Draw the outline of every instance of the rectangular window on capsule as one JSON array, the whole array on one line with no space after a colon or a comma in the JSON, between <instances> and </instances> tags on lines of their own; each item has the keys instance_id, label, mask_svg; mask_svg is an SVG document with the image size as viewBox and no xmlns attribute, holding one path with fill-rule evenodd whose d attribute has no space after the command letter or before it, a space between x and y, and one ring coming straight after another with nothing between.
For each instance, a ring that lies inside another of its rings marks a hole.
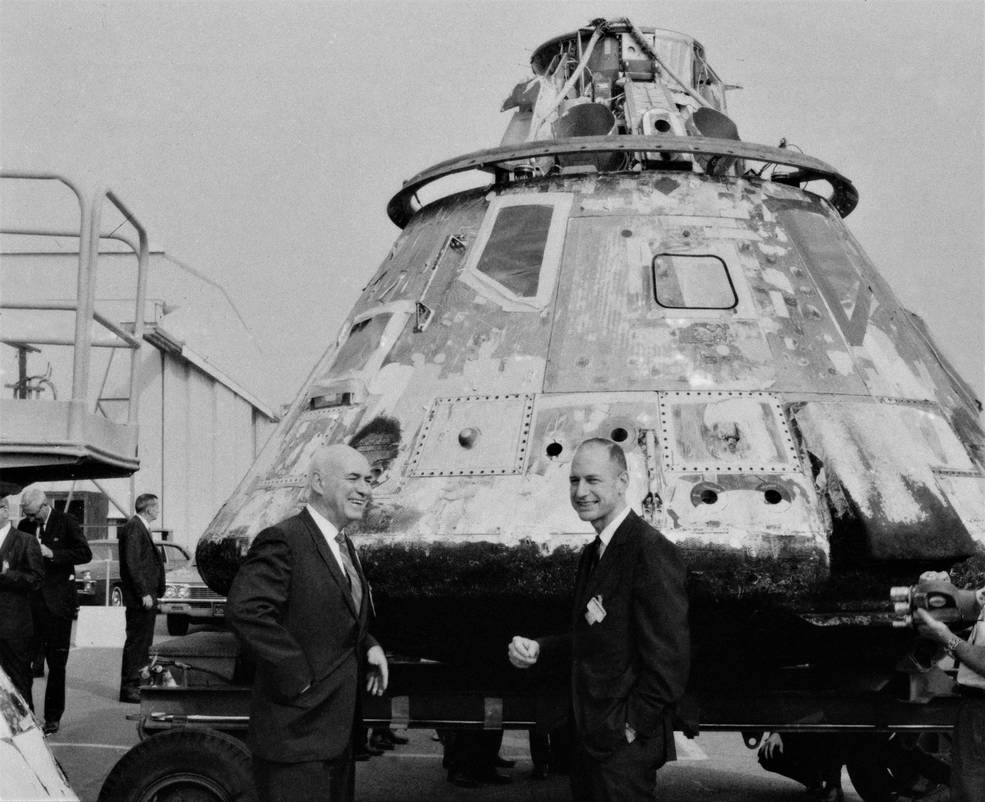
<instances>
[{"instance_id":1,"label":"rectangular window on capsule","mask_svg":"<svg viewBox=\"0 0 985 802\"><path fill-rule=\"evenodd\" d=\"M491 200L466 263L461 280L508 311L538 311L544 308L552 297L563 248L565 234L573 196L563 193L537 193L533 195L513 195L497 196Z\"/></svg>"},{"instance_id":2,"label":"rectangular window on capsule","mask_svg":"<svg viewBox=\"0 0 985 802\"><path fill-rule=\"evenodd\" d=\"M670 309L716 309L723 310L736 308L738 301L737 294L726 264L720 257L712 255L660 253L653 257L652 267L655 301L662 307Z\"/></svg>"}]
</instances>

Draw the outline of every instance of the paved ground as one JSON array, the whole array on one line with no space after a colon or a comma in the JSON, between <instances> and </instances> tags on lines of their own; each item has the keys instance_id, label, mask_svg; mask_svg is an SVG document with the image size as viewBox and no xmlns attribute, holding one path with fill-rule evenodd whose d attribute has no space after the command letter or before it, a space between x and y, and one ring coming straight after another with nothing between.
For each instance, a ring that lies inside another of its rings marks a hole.
<instances>
[{"instance_id":1,"label":"paved ground","mask_svg":"<svg viewBox=\"0 0 985 802\"><path fill-rule=\"evenodd\" d=\"M50 746L63 767L73 787L82 800L95 800L107 773L126 750L138 742L135 724L125 717L139 707L117 702L120 659L119 646L80 646L73 649L68 666L68 706L60 732L49 739ZM418 801L433 800L532 800L558 802L569 798L566 777L552 777L543 781L532 780L526 733L506 732L501 755L518 760L511 785L463 791L447 783L441 768L441 752L430 731L411 730L409 744L378 758L357 765L357 798L366 802ZM659 799L707 802L804 802L803 788L790 780L766 773L756 764L755 753L745 748L738 734L707 733L692 741L681 742L679 761L660 770L658 782ZM844 785L848 802L860 802L845 776ZM35 680L34 699L43 699L44 680ZM158 622L157 638L167 638L162 617Z\"/></svg>"}]
</instances>

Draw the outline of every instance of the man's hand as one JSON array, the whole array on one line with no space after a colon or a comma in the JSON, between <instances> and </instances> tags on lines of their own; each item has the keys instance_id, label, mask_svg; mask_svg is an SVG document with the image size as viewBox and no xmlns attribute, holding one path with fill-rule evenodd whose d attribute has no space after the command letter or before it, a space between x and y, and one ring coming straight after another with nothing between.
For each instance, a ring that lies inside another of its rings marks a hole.
<instances>
[{"instance_id":1,"label":"man's hand","mask_svg":"<svg viewBox=\"0 0 985 802\"><path fill-rule=\"evenodd\" d=\"M388 664L383 649L378 645L374 645L367 651L367 661L368 665L366 690L371 694L379 696L383 694L388 684Z\"/></svg>"},{"instance_id":2,"label":"man's hand","mask_svg":"<svg viewBox=\"0 0 985 802\"><path fill-rule=\"evenodd\" d=\"M39 544L43 558L49 558L49 559L53 558L53 553L52 549L47 546L43 544Z\"/></svg>"},{"instance_id":3,"label":"man's hand","mask_svg":"<svg viewBox=\"0 0 985 802\"><path fill-rule=\"evenodd\" d=\"M152 609L154 605L154 601L153 597L149 594L143 596L141 600L143 608L146 610Z\"/></svg>"},{"instance_id":4,"label":"man's hand","mask_svg":"<svg viewBox=\"0 0 985 802\"><path fill-rule=\"evenodd\" d=\"M771 759L783 753L783 742L780 733L772 732L763 743L761 749L764 755L767 759Z\"/></svg>"},{"instance_id":5,"label":"man's hand","mask_svg":"<svg viewBox=\"0 0 985 802\"><path fill-rule=\"evenodd\" d=\"M942 644L946 644L953 634L947 626L947 625L933 617L928 611L922 608L915 609L915 616L917 621L919 634L937 641Z\"/></svg>"},{"instance_id":6,"label":"man's hand","mask_svg":"<svg viewBox=\"0 0 985 802\"><path fill-rule=\"evenodd\" d=\"M535 640L519 636L514 636L508 647L508 656L510 661L515 667L523 669L533 666L537 661L539 657L540 647L539 643Z\"/></svg>"}]
</instances>

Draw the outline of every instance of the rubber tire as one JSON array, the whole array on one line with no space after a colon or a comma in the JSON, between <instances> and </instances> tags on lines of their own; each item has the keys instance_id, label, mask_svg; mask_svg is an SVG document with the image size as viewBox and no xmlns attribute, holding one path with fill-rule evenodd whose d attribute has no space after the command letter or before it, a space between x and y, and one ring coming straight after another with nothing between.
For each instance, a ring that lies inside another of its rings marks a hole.
<instances>
[{"instance_id":1,"label":"rubber tire","mask_svg":"<svg viewBox=\"0 0 985 802\"><path fill-rule=\"evenodd\" d=\"M250 753L242 742L218 731L201 728L182 727L157 734L130 749L111 770L100 791L98 802L172 802L176 800L193 800L197 802L256 802Z\"/></svg>"},{"instance_id":2,"label":"rubber tire","mask_svg":"<svg viewBox=\"0 0 985 802\"><path fill-rule=\"evenodd\" d=\"M124 605L123 599L122 586L118 584L115 584L111 587L109 599L109 606L116 607L123 607Z\"/></svg>"},{"instance_id":3,"label":"rubber tire","mask_svg":"<svg viewBox=\"0 0 985 802\"><path fill-rule=\"evenodd\" d=\"M168 614L166 617L167 630L169 635L176 636L184 636L189 632L190 620L188 616L179 614Z\"/></svg>"}]
</instances>

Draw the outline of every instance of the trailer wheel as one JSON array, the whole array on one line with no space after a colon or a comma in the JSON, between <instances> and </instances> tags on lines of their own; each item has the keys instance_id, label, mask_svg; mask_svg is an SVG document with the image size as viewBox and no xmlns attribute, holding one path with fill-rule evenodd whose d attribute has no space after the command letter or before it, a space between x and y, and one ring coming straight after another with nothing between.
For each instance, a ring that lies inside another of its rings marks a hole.
<instances>
[{"instance_id":1,"label":"trailer wheel","mask_svg":"<svg viewBox=\"0 0 985 802\"><path fill-rule=\"evenodd\" d=\"M189 629L190 621L188 615L172 614L166 615L167 630L169 635L176 636L183 636L187 634Z\"/></svg>"},{"instance_id":2,"label":"trailer wheel","mask_svg":"<svg viewBox=\"0 0 985 802\"><path fill-rule=\"evenodd\" d=\"M157 734L135 746L122 757L108 775L100 791L99 802L255 802L250 753L240 741L216 731L185 727Z\"/></svg>"}]
</instances>

